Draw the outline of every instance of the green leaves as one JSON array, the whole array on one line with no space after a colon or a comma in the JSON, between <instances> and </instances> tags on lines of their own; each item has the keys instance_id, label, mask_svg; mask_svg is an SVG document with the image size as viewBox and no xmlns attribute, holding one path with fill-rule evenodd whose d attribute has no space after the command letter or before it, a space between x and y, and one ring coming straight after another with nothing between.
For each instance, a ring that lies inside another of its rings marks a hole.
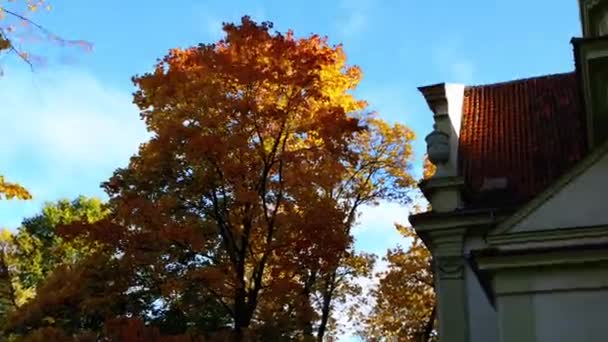
<instances>
[{"instance_id":1,"label":"green leaves","mask_svg":"<svg viewBox=\"0 0 608 342\"><path fill-rule=\"evenodd\" d=\"M54 203L47 203L42 210L42 213L31 218L25 219L12 238L12 247L7 257L23 291L34 291L39 284L60 264L71 264L91 253L94 248L89 242L81 240L65 241L57 234L57 228L62 225L70 224L76 222L82 222L93 223L106 217L109 211L99 199L81 196L71 202L67 200L61 200Z\"/></svg>"}]
</instances>

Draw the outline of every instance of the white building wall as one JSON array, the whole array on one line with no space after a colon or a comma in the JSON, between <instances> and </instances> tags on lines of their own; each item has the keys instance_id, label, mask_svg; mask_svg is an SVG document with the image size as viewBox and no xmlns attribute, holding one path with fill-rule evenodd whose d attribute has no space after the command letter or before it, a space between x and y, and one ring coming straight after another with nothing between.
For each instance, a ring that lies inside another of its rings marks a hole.
<instances>
[{"instance_id":1,"label":"white building wall","mask_svg":"<svg viewBox=\"0 0 608 342\"><path fill-rule=\"evenodd\" d=\"M597 264L584 267L559 267L509 271L499 274L496 281L498 315L500 342L583 342L608 341L608 326L606 322L606 314L608 306L608 264Z\"/></svg>"},{"instance_id":2,"label":"white building wall","mask_svg":"<svg viewBox=\"0 0 608 342\"><path fill-rule=\"evenodd\" d=\"M542 293L533 295L534 316L536 332L536 341L541 342L608 341L608 326L606 322L606 311L608 307L608 290L597 290L593 291L583 291Z\"/></svg>"},{"instance_id":3,"label":"white building wall","mask_svg":"<svg viewBox=\"0 0 608 342\"><path fill-rule=\"evenodd\" d=\"M498 341L498 318L497 313L491 305L470 265L466 265L465 276L467 290L467 294L469 334L470 342L477 342ZM481 237L469 237L465 243L465 251L467 254L473 249L477 249L482 248L485 244Z\"/></svg>"},{"instance_id":4,"label":"white building wall","mask_svg":"<svg viewBox=\"0 0 608 342\"><path fill-rule=\"evenodd\" d=\"M608 153L599 160L582 174L578 176L551 198L540 206L532 213L516 225L510 232L538 230L599 225L608 224L608 214L606 196L608 192Z\"/></svg>"}]
</instances>

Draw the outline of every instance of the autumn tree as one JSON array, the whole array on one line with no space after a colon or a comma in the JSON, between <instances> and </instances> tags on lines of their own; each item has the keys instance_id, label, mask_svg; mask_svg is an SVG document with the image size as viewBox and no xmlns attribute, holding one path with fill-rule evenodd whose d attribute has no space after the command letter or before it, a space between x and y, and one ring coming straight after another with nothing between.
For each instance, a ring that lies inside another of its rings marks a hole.
<instances>
[{"instance_id":1,"label":"autumn tree","mask_svg":"<svg viewBox=\"0 0 608 342\"><path fill-rule=\"evenodd\" d=\"M411 144L415 134L402 124L391 125L374 116L368 116L365 121L367 129L356 133L349 147L356 157L349 160L343 178L332 188L326 190L325 195L337 201L346 215L342 225L343 234L352 239L351 232L356 223L360 208L365 205L377 205L382 201L389 201L406 204L410 201L411 191L415 181L411 174L412 149ZM329 327L337 303L343 305L349 299L363 294L357 278L371 276L375 259L374 255L356 252L350 243L347 249L332 252L338 256L327 270L321 270L313 265L306 268L304 287L311 301L318 310L318 320L314 326L314 335L316 340L323 341Z\"/></svg>"},{"instance_id":2,"label":"autumn tree","mask_svg":"<svg viewBox=\"0 0 608 342\"><path fill-rule=\"evenodd\" d=\"M351 93L362 75L358 68L348 66L341 47L332 47L320 36L297 39L291 34L270 33L271 23L257 24L245 16L240 25L224 24L225 39L215 44L173 50L158 64L153 72L133 78L136 85L135 102L154 138L142 146L127 168L119 169L105 185L113 212L112 222L107 221L106 234L96 234L91 224L81 230L82 234L114 248L110 255L128 280L131 297L150 298L150 293L167 308L179 307L183 292L194 283L200 295L213 299L229 317L236 340L242 340L259 322L257 315L262 303L292 305L291 289L299 287L298 258L307 253L315 257L326 251L344 250L350 242L342 227L347 215L339 202L318 190L334 188L344 177L346 164L356 156L348 147L356 132L364 129L361 119L365 103L354 98ZM324 258L325 268L334 263L332 254ZM144 315L142 308L132 307L130 311Z\"/></svg>"},{"instance_id":3,"label":"autumn tree","mask_svg":"<svg viewBox=\"0 0 608 342\"><path fill-rule=\"evenodd\" d=\"M379 283L369 294L374 304L369 312L359 312L354 315L361 336L368 340L377 341L396 339L400 341L423 342L437 341L436 326L436 307L431 253L414 231L412 227L396 224L396 228L402 236L408 240L411 244L406 248L399 246L388 250L383 259L387 264L387 270L378 273ZM423 178L429 178L435 173L435 168L425 156L423 167ZM413 210L431 209L420 196Z\"/></svg>"},{"instance_id":4,"label":"autumn tree","mask_svg":"<svg viewBox=\"0 0 608 342\"><path fill-rule=\"evenodd\" d=\"M354 278L371 273L374 256L353 251L351 231L362 205L372 205L382 200L407 202L413 181L409 173L412 132L403 125L390 125L365 111L366 104L351 95L361 77L360 69L348 65L341 46L330 46L326 39L315 35L296 39L292 33L271 33L271 23L256 23L246 16L239 25L224 24L225 38L216 44L173 50L155 66L155 71L133 78L138 89L133 97L153 137L139 149L127 168L117 170L104 187L110 198L111 217L94 223L65 226L61 231L63 239L86 238L101 245L95 265L113 265L91 273L86 266L62 270L61 279L75 278L82 284L94 277L110 311L100 314L91 310L90 292L75 294L67 316L59 304L70 292L56 290L60 283L53 275L37 298L11 320L12 331L37 331L50 324L40 320L41 316L70 332L102 330L108 321L133 316L164 334L195 334L209 337L227 329L234 330L233 338L266 340L323 339L332 329L334 304L360 292ZM56 317L72 317L70 322L59 321Z\"/></svg>"},{"instance_id":5,"label":"autumn tree","mask_svg":"<svg viewBox=\"0 0 608 342\"><path fill-rule=\"evenodd\" d=\"M272 295L273 303L280 303L284 289L297 286L296 269L303 253L317 256L324 251L344 250L349 239L340 228L346 214L336 199L322 194L320 190L333 188L344 178L346 162L355 157L348 147L354 134L362 129L358 113L366 105L349 94L358 82L361 74L358 68L346 66L342 48L329 46L326 40L316 36L297 40L292 33L271 35L269 23L256 24L245 16L240 26L225 24L226 38L215 45L204 45L185 50L173 50L157 67L154 73L134 78L140 89L134 96L149 127L156 135L133 160L129 168L117 172L107 186L116 209L126 211L124 221L150 231L150 210L162 216L156 222L175 225L167 235L185 229L204 238L196 253L215 260L211 265L196 271L225 304L233 318L236 335L240 336L250 327L263 296ZM174 216L176 209L188 222ZM335 253L324 260L328 266ZM315 237L302 240L303 235Z\"/></svg>"}]
</instances>

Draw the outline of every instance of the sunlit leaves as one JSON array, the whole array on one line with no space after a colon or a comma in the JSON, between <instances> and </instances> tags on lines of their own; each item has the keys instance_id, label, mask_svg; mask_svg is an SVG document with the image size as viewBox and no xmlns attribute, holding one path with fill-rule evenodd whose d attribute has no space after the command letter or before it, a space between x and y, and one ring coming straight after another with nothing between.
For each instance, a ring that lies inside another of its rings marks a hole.
<instances>
[{"instance_id":1,"label":"sunlit leaves","mask_svg":"<svg viewBox=\"0 0 608 342\"><path fill-rule=\"evenodd\" d=\"M423 167L423 179L428 179L432 177L435 174L436 170L436 166L429 161L428 156L425 155Z\"/></svg>"},{"instance_id":2,"label":"sunlit leaves","mask_svg":"<svg viewBox=\"0 0 608 342\"><path fill-rule=\"evenodd\" d=\"M31 194L23 187L16 183L12 183L5 181L4 177L0 175L0 199L4 198L5 199L18 199L27 200L32 198Z\"/></svg>"},{"instance_id":3,"label":"sunlit leaves","mask_svg":"<svg viewBox=\"0 0 608 342\"><path fill-rule=\"evenodd\" d=\"M155 136L132 161L128 169L118 171L106 185L113 201L128 222L155 236L171 223L172 231L186 223L174 221L176 212L201 228L197 234L208 236L198 250L219 257L207 271L196 271L229 308L238 329L249 325L257 308L264 313L270 303L281 303L300 312L306 308L298 294L300 268L314 265L331 270L350 243L350 238L344 226L347 214L339 199L329 196L328 190L337 187L347 177L347 165L354 156L350 147L363 125L357 117L366 105L351 95L361 76L359 68L348 66L342 48L329 46L326 39L315 35L305 38L295 38L293 33L273 34L269 23L256 24L245 16L239 25L225 24L226 38L216 44L173 50L158 64L154 72L133 79L139 89L135 95L135 102L142 110L142 116ZM174 208L158 208L167 196L175 200Z\"/></svg>"},{"instance_id":4,"label":"sunlit leaves","mask_svg":"<svg viewBox=\"0 0 608 342\"><path fill-rule=\"evenodd\" d=\"M373 303L371 308L359 302L351 316L359 330L360 335L370 341L383 341L395 339L400 341L423 342L437 341L436 326L436 308L431 254L422 241L411 227L396 224L396 228L401 235L409 240L410 245L406 249L400 246L388 250L383 259L387 264L387 269L377 275L379 283L370 293ZM434 174L435 168L425 156L423 166L423 178L427 179ZM425 209L418 202L413 211L421 211Z\"/></svg>"},{"instance_id":5,"label":"sunlit leaves","mask_svg":"<svg viewBox=\"0 0 608 342\"><path fill-rule=\"evenodd\" d=\"M414 182L410 175L413 132L403 125L391 125L366 112L366 103L352 95L363 74L359 68L348 64L342 46L331 46L326 38L315 35L297 39L292 32L274 34L271 23L256 23L246 16L239 24L224 24L225 38L216 43L172 50L150 72L132 78L137 88L133 98L153 138L142 145L127 167L118 170L103 185L109 196L109 216L96 220L64 220L51 239L60 234L61 246L83 241L97 247L56 269L39 288L38 296L20 309L11 320L10 331L32 335L41 329L61 328L73 335L94 331L103 335L110 330L139 331L150 340L171 335L221 336L226 329L242 340L246 334L261 340L309 340L333 335L338 327L332 313L336 305L363 293L355 279L370 276L376 256L354 252L352 232L360 207L384 200L409 203L409 192ZM28 231L38 239L20 245L36 251L48 231L32 224ZM41 265L29 273L43 274ZM47 217L63 217L50 211ZM70 283L60 289L61 279ZM135 338L129 334L116 338Z\"/></svg>"},{"instance_id":6,"label":"sunlit leaves","mask_svg":"<svg viewBox=\"0 0 608 342\"><path fill-rule=\"evenodd\" d=\"M433 327L435 318L434 307L435 298L430 253L411 228L397 225L397 229L406 237L411 238L411 245L406 249L399 247L389 250L384 258L388 265L388 270L378 273L379 285L373 289L371 294L375 303L369 314L363 316L363 320L360 321L361 335L372 341L381 341L394 339L413 342L424 341L437 341ZM425 335L427 339L420 339Z\"/></svg>"}]
</instances>

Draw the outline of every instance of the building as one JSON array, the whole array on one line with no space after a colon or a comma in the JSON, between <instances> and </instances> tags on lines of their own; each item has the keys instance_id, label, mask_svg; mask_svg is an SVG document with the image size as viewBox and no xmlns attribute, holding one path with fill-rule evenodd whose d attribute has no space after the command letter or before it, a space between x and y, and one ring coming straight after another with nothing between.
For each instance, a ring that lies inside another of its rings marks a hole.
<instances>
[{"instance_id":1,"label":"building","mask_svg":"<svg viewBox=\"0 0 608 342\"><path fill-rule=\"evenodd\" d=\"M419 88L432 111L436 127L426 138L429 158L437 167L437 174L419 184L433 208L429 212L411 216L410 221L433 254L437 296L440 342L523 342L532 341L553 342L608 341L608 326L603 325L608 311L608 0L579 0L583 37L571 39L576 69L572 72L471 87L455 84L438 84Z\"/></svg>"}]
</instances>

